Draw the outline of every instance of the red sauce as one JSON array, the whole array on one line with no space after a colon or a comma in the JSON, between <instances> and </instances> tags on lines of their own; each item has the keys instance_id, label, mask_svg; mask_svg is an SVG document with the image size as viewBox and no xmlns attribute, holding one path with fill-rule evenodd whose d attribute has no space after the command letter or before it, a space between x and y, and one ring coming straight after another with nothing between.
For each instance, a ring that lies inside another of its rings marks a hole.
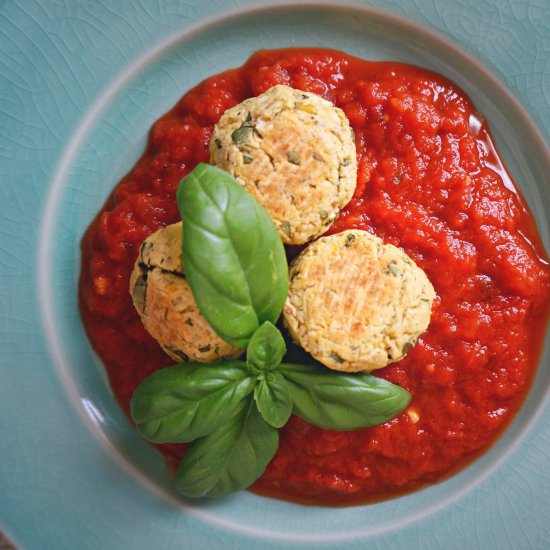
<instances>
[{"instance_id":1,"label":"red sauce","mask_svg":"<svg viewBox=\"0 0 550 550\"><path fill-rule=\"evenodd\" d=\"M146 152L128 175L120 182L84 237L80 295L82 316L92 344L106 366L115 395L126 411L134 389L150 373L172 363L144 329L128 295L128 278L141 241L157 229L179 219L174 197L177 184L199 161L208 162L207 145L214 125L226 109L279 83L322 95L345 111L355 131L358 156L358 183L355 195L333 227L332 233L349 228L365 229L402 248L426 271L438 294L429 329L404 359L378 374L410 390L415 398L407 410L391 421L377 427L345 433L322 430L294 417L281 432L280 449L253 490L287 499L329 504L373 501L411 490L456 471L492 443L521 405L535 370L548 314L550 270L532 218L496 154L488 129L465 94L448 80L429 71L397 63L371 63L330 50L294 49L257 52L243 67L211 77L186 94L174 108L153 125ZM172 464L183 454L182 445L165 445L160 448Z\"/></svg>"}]
</instances>

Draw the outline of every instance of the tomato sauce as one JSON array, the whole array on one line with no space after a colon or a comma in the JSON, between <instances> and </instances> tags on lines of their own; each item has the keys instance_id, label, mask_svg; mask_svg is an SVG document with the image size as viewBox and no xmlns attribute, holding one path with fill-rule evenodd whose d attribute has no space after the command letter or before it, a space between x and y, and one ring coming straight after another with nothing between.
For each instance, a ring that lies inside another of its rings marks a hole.
<instances>
[{"instance_id":1,"label":"tomato sauce","mask_svg":"<svg viewBox=\"0 0 550 550\"><path fill-rule=\"evenodd\" d=\"M161 227L179 220L174 194L180 179L199 162L209 162L208 145L213 126L226 109L279 83L321 95L343 109L355 131L358 157L358 184L354 196L330 231L334 233L350 228L364 229L403 249L425 270L438 293L429 328L404 359L376 373L408 389L414 397L410 406L393 420L376 427L347 433L321 430L294 416L281 432L280 449L253 490L264 494L310 503L343 504L380 500L438 480L466 464L492 443L521 405L534 373L548 316L550 270L532 218L497 155L487 125L462 90L444 78L427 70L396 63L363 61L335 51L316 49L258 51L244 66L207 79L185 95L173 109L153 124L145 154L115 189L83 238L80 289L81 312L90 340L106 367L115 395L126 412L134 389L149 373L173 363L145 331L127 292L129 275L142 240ZM170 464L175 464L184 451L183 445L161 445Z\"/></svg>"}]
</instances>

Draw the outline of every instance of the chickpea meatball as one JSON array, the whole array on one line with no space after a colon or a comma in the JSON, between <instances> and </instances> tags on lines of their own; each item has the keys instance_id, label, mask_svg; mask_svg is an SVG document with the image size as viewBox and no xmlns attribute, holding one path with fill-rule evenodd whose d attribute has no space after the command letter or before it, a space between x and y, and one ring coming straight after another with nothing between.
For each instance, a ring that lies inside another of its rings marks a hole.
<instances>
[{"instance_id":1,"label":"chickpea meatball","mask_svg":"<svg viewBox=\"0 0 550 550\"><path fill-rule=\"evenodd\" d=\"M130 279L130 292L135 307L139 314L146 329L159 343L168 355L177 361L196 361L208 363L227 358L236 358L245 351L229 344L218 336L200 312L185 278L182 255L182 224L180 222L157 231L143 242Z\"/></svg>"},{"instance_id":2,"label":"chickpea meatball","mask_svg":"<svg viewBox=\"0 0 550 550\"><path fill-rule=\"evenodd\" d=\"M284 309L284 321L294 340L319 361L331 369L348 372L375 370L401 359L415 343L420 334L426 330L429 324L435 292L425 273L400 249L364 231L348 230L341 233L319 239L307 247L293 262L290 271L290 290Z\"/></svg>"},{"instance_id":3,"label":"chickpea meatball","mask_svg":"<svg viewBox=\"0 0 550 550\"><path fill-rule=\"evenodd\" d=\"M229 172L268 210L285 244L303 244L326 232L353 195L356 185L357 168L354 134L343 111L319 96L278 84L259 96L248 99L224 113L215 128L210 143L210 162Z\"/></svg>"}]
</instances>

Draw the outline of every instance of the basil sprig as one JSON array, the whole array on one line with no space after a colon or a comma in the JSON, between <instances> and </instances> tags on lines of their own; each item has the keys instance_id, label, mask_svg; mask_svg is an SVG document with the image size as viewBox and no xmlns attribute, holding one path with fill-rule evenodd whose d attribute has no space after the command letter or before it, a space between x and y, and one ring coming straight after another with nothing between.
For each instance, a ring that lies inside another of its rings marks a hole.
<instances>
[{"instance_id":1,"label":"basil sprig","mask_svg":"<svg viewBox=\"0 0 550 550\"><path fill-rule=\"evenodd\" d=\"M247 487L260 477L276 452L278 445L278 429L286 424L292 413L319 427L337 430L352 430L382 423L392 418L407 406L411 398L407 391L382 379L366 374L348 374L331 371L320 364L304 365L282 362L287 350L283 336L275 326L288 292L288 268L282 243L266 211L228 173L200 163L180 184L177 197L184 228L183 255L186 277L201 312L221 338L237 346L247 347L246 361L232 360L210 365L195 363L180 364L157 371L142 382L131 398L131 414L141 435L152 442L191 442L177 471L176 487L184 495L190 497L219 496Z\"/></svg>"}]
</instances>

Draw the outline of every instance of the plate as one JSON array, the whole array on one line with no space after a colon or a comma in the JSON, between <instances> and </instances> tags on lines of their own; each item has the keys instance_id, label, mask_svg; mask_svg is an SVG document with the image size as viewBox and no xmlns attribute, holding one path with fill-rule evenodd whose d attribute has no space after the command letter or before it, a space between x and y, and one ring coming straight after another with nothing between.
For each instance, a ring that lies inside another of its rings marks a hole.
<instances>
[{"instance_id":1,"label":"plate","mask_svg":"<svg viewBox=\"0 0 550 550\"><path fill-rule=\"evenodd\" d=\"M543 548L550 539L550 405L550 351L547 345L533 386L519 415L492 449L462 472L425 490L374 505L343 508L307 507L245 493L206 503L185 502L173 491L161 458L138 437L113 400L102 367L90 348L79 319L76 295L81 235L115 184L141 154L150 125L188 89L211 74L242 64L254 50L297 45L331 47L370 60L396 60L431 68L461 85L488 120L502 155L533 212L546 247L550 248L548 221L550 217L550 154L544 142L550 135L550 97L544 94L550 82L550 13L543 0L507 3L483 0L436 2L381 1L347 3L208 0L186 2L126 1L113 8L106 2L78 5L31 1L23 8L15 0L0 4L0 90L0 150L4 211L1 221L2 368L0 372L0 520L7 535L21 548L235 548L290 549L322 544L326 548L402 547L407 548Z\"/></svg>"}]
</instances>

